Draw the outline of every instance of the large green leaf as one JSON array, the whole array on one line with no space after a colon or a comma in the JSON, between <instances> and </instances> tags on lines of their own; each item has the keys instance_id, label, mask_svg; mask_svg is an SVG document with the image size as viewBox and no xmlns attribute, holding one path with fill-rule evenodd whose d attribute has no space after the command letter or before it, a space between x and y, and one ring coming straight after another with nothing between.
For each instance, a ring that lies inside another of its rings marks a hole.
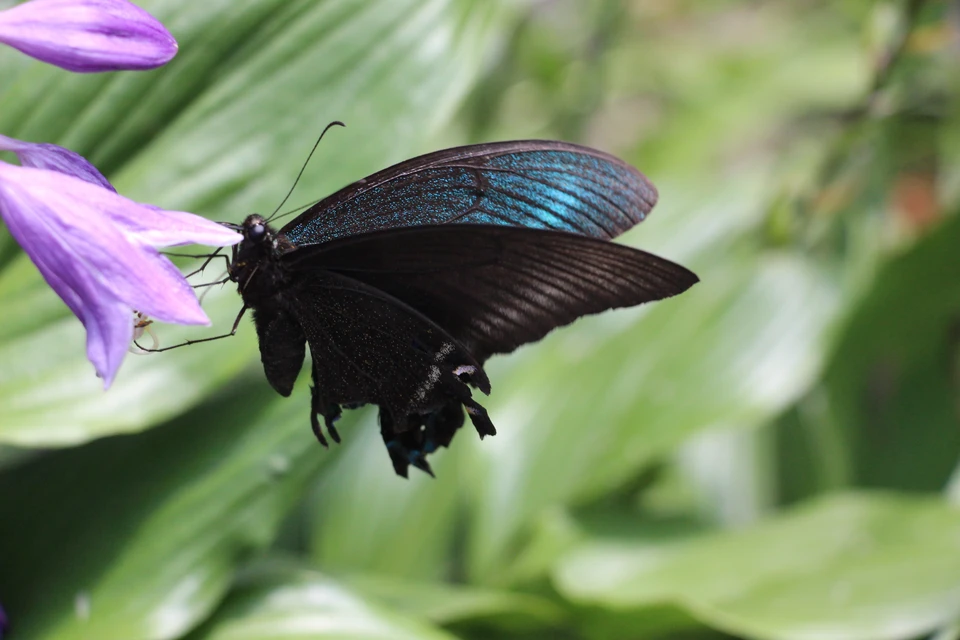
<instances>
[{"instance_id":1,"label":"large green leaf","mask_svg":"<svg viewBox=\"0 0 960 640\"><path fill-rule=\"evenodd\" d=\"M284 5L234 52L236 65L217 74L213 83L165 127L154 143L124 166L116 182L138 198L149 201L171 193L194 205L208 203L204 212L236 219L253 210L265 210L276 204L292 182L313 138L327 122L339 118L349 127L330 136L305 176L305 199L315 198L414 152L447 121L483 64L501 15L500 4L449 0L374 2L302 0Z\"/></svg>"},{"instance_id":2,"label":"large green leaf","mask_svg":"<svg viewBox=\"0 0 960 640\"><path fill-rule=\"evenodd\" d=\"M12 63L0 67L0 131L8 135L63 143L88 156L107 171L122 194L147 202L235 221L254 210L271 211L289 187L314 138L330 119L346 120L350 128L331 133L305 175L299 198L313 199L418 150L447 121L481 67L502 13L499 3L456 0L324 1L222 1L154 0L145 6L168 24L181 45L181 53L167 68L145 74L72 75L43 65ZM39 446L77 443L105 434L143 429L190 406L233 375L254 356L252 331L244 324L243 337L125 363L112 392L104 394L84 357L82 329L21 256L0 275L0 305L18 319L0 348L0 405L9 408L0 419L0 442ZM210 295L208 308L217 328L210 330L160 328L164 344L227 331L239 305L235 295Z\"/></svg>"},{"instance_id":3,"label":"large green leaf","mask_svg":"<svg viewBox=\"0 0 960 640\"><path fill-rule=\"evenodd\" d=\"M282 518L329 456L310 435L304 406L294 402L277 402L272 391L254 378L166 426L138 435L109 438L74 449L58 451L0 474L0 596L18 633L25 638L46 639L155 640L178 637L209 612L229 586L235 565L252 551L270 543Z\"/></svg>"},{"instance_id":4,"label":"large green leaf","mask_svg":"<svg viewBox=\"0 0 960 640\"><path fill-rule=\"evenodd\" d=\"M472 429L466 427L449 450L436 455L437 481L415 473L409 482L393 477L371 424L363 447L354 448L323 476L324 498L317 503L313 537L314 558L328 567L370 566L395 575L435 578L450 570L457 513L462 509L456 495L477 495L478 508L471 522L469 571L475 579L504 578L515 561L517 533L549 505L600 495L658 457L670 452L694 432L715 426L756 426L804 393L819 368L825 338L837 311L836 291L828 277L796 256L771 255L757 273L744 256L737 267L715 265L708 286L700 285L680 299L663 303L649 311L585 320L577 327L561 331L508 362L494 360L490 368L494 390L488 405L500 432L479 443ZM683 401L685 395L696 395L697 402Z\"/></svg>"},{"instance_id":5,"label":"large green leaf","mask_svg":"<svg viewBox=\"0 0 960 640\"><path fill-rule=\"evenodd\" d=\"M564 611L550 600L530 594L481 588L447 583L428 583L374 576L350 577L348 583L360 592L395 609L426 618L437 624L465 629L481 629L491 633L513 631L518 632L539 629L557 629L568 623Z\"/></svg>"},{"instance_id":6,"label":"large green leaf","mask_svg":"<svg viewBox=\"0 0 960 640\"><path fill-rule=\"evenodd\" d=\"M847 444L852 455L851 480L862 485L919 490L939 490L944 485L960 453L960 417L957 413L957 387L950 375L958 344L957 321L960 316L960 263L956 251L960 243L960 215L951 216L902 254L895 256L879 270L876 280L844 332L844 339L824 377L833 420L846 427Z\"/></svg>"},{"instance_id":7,"label":"large green leaf","mask_svg":"<svg viewBox=\"0 0 960 640\"><path fill-rule=\"evenodd\" d=\"M247 365L254 350L255 333L245 324L237 337L160 354L128 355L116 382L107 393L85 357L85 337L80 323L71 316L63 318L63 305L50 289L42 286L4 296L6 284L16 281L26 270L31 278L36 273L25 259L0 272L0 303L13 322L7 330L20 332L0 342L0 401L5 409L0 419L0 442L26 446L59 446L80 443L101 435L141 430L195 403ZM215 329L153 325L163 347L189 338L225 333L241 304L231 289L214 293L205 300L206 309L222 325Z\"/></svg>"},{"instance_id":8,"label":"large green leaf","mask_svg":"<svg viewBox=\"0 0 960 640\"><path fill-rule=\"evenodd\" d=\"M310 555L319 565L327 569L339 571L365 569L408 578L439 578L450 572L459 508L459 470L454 450L435 457L436 480L413 468L407 480L395 474L382 440L374 411L368 410L360 424L349 436L350 443L343 455L324 472L310 503Z\"/></svg>"},{"instance_id":9,"label":"large green leaf","mask_svg":"<svg viewBox=\"0 0 960 640\"><path fill-rule=\"evenodd\" d=\"M469 568L485 580L510 564L517 533L536 513L552 504L589 499L616 487L649 463L675 449L690 436L704 429L758 426L799 397L817 375L831 327L838 314L838 291L830 277L798 256L780 255L761 257L736 256L732 251L724 262L705 261L699 272L705 281L678 300L660 303L619 332L611 327L616 318L593 319L536 347L540 352L503 377L493 377L495 400L491 412L500 431L494 440L474 447L478 471L488 480L473 487L478 499Z\"/></svg>"},{"instance_id":10,"label":"large green leaf","mask_svg":"<svg viewBox=\"0 0 960 640\"><path fill-rule=\"evenodd\" d=\"M453 640L452 636L412 616L397 613L364 599L346 586L318 572L294 567L267 566L252 569L241 578L236 588L210 621L189 636L189 640L291 640L305 638L320 640Z\"/></svg>"},{"instance_id":11,"label":"large green leaf","mask_svg":"<svg viewBox=\"0 0 960 640\"><path fill-rule=\"evenodd\" d=\"M682 608L700 621L739 636L768 640L809 640L828 637L834 640L892 640L914 638L946 624L960 616L960 510L938 498L850 493L824 498L745 530L720 533L666 544L592 541L573 552L555 569L556 588L576 602L618 613L633 612L642 617L644 611L669 605Z\"/></svg>"},{"instance_id":12,"label":"large green leaf","mask_svg":"<svg viewBox=\"0 0 960 640\"><path fill-rule=\"evenodd\" d=\"M943 221L913 245L891 257L878 270L875 279L842 332L821 388L785 421L780 431L782 459L781 480L786 498L791 499L848 484L909 490L939 490L946 482L960 455L960 437L956 385L950 374L957 365L952 360L957 348L957 319L960 315L960 264L955 251L960 242L960 216L955 215Z\"/></svg>"},{"instance_id":13,"label":"large green leaf","mask_svg":"<svg viewBox=\"0 0 960 640\"><path fill-rule=\"evenodd\" d=\"M815 15L784 6L750 17L757 20L747 40L733 42L715 28L718 12L739 24L742 8L705 4L667 13L684 24L675 34L662 30L664 15L636 10L603 56L568 61L568 68L544 70L546 58L531 55L525 75L561 78L556 108L574 111L582 105L561 100L570 76L602 75L604 95L587 97L601 104L583 132L584 139L622 152L657 183L661 198L651 218L628 236L627 241L691 267L703 281L678 299L657 303L652 309L584 320L515 355L507 375L491 362L493 393L489 406L499 434L491 442L471 447L483 481L470 483L476 502L471 514L468 567L473 580L504 581L530 522L551 505L585 501L618 487L697 433L714 428L742 429L760 426L804 394L819 374L834 326L845 310L837 275L822 267L816 256L762 246L768 202L796 190L831 144L829 121L797 121L823 109L842 109L856 101L870 80L853 24L836 18L834 5ZM530 106L518 97L504 101L505 127L511 127L515 108ZM529 81L524 75L515 90L528 100ZM810 34L817 33L818 46L811 51ZM792 149L786 155L770 139ZM570 51L546 40L557 51Z\"/></svg>"}]
</instances>

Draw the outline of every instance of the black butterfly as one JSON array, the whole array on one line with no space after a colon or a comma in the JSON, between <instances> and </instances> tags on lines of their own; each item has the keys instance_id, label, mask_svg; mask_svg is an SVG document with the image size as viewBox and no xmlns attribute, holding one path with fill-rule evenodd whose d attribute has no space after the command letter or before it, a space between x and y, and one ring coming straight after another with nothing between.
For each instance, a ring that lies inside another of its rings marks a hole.
<instances>
[{"instance_id":1,"label":"black butterfly","mask_svg":"<svg viewBox=\"0 0 960 640\"><path fill-rule=\"evenodd\" d=\"M331 438L340 442L334 424L343 409L378 404L382 436L397 474L406 477L409 464L432 474L426 456L449 442L464 422L464 408L481 437L497 433L485 409L472 398L471 386L488 395L491 386L482 364L493 354L506 353L584 315L665 298L683 292L699 280L688 269L648 253L607 241L643 220L656 201L657 191L640 172L610 155L573 144L545 141L519 141L452 148L408 160L351 185L313 206L277 232L255 213L242 223L243 241L235 247L228 274L238 284L245 308L252 308L267 381L283 396L290 395L309 346L312 358L311 421L315 436L326 446L320 415Z\"/></svg>"}]
</instances>

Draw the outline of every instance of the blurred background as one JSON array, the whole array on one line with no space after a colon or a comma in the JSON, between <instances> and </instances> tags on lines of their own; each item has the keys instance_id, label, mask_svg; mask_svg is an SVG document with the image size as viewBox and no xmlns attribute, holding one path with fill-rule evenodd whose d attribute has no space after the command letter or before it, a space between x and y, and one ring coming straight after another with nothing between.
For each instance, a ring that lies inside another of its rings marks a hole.
<instances>
[{"instance_id":1,"label":"blurred background","mask_svg":"<svg viewBox=\"0 0 960 640\"><path fill-rule=\"evenodd\" d=\"M470 428L431 460L438 478L394 476L371 410L352 411L341 424L343 444L324 451L309 430L307 377L287 400L275 395L263 377L249 321L236 338L153 356L130 356L106 394L84 356L83 330L0 227L0 597L15 640L466 639L960 639L960 102L960 3L930 0L697 0L143 0L181 43L178 58L158 72L75 76L0 50L0 133L22 139L59 143L87 156L129 198L236 222L252 211L271 212L291 184L313 140L331 119L347 122L324 138L291 202L306 203L394 162L444 146L516 138L555 138L592 145L625 158L653 179L662 197L652 217L621 239L696 270L703 282L677 299L585 319L488 365L494 393L485 402L500 433L480 443ZM229 286L206 299L213 329L154 326L163 344L223 332L240 307Z\"/></svg>"}]
</instances>

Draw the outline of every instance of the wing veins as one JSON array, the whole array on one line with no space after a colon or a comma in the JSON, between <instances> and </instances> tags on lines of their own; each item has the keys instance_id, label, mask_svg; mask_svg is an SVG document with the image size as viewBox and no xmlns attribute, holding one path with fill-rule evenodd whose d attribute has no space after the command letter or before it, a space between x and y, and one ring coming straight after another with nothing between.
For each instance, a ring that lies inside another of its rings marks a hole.
<instances>
[{"instance_id":1,"label":"wing veins","mask_svg":"<svg viewBox=\"0 0 960 640\"><path fill-rule=\"evenodd\" d=\"M603 209L581 199L576 194L553 183L547 180L512 170L500 169L487 169L493 171L499 171L511 174L525 180L548 186L556 190L564 193L593 208L594 210L602 213ZM615 210L631 225L635 223L619 204L612 201L604 192L588 188L584 188L584 190L603 200L609 205L611 209ZM598 186L603 187L597 181L582 174L575 174L571 172L560 169L544 168L537 168L536 172L546 172L548 171L581 178ZM604 227L591 218L590 219L598 227L602 228Z\"/></svg>"}]
</instances>

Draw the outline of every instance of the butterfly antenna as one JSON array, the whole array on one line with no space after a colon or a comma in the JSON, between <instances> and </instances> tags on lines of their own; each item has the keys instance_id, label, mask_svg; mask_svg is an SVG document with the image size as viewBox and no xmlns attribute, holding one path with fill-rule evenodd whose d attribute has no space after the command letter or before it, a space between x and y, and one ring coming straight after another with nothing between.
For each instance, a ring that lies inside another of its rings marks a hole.
<instances>
[{"instance_id":1,"label":"butterfly antenna","mask_svg":"<svg viewBox=\"0 0 960 640\"><path fill-rule=\"evenodd\" d=\"M284 205L292 194L304 172L317 147L327 131L334 126L346 127L346 125L339 121L333 121L327 125L321 133L307 157L294 182L287 194L272 214L267 218L267 222L273 220L277 213Z\"/></svg>"},{"instance_id":2,"label":"butterfly antenna","mask_svg":"<svg viewBox=\"0 0 960 640\"><path fill-rule=\"evenodd\" d=\"M319 203L323 199L316 199L279 214L273 215L270 220L273 221L281 219L305 210Z\"/></svg>"}]
</instances>

